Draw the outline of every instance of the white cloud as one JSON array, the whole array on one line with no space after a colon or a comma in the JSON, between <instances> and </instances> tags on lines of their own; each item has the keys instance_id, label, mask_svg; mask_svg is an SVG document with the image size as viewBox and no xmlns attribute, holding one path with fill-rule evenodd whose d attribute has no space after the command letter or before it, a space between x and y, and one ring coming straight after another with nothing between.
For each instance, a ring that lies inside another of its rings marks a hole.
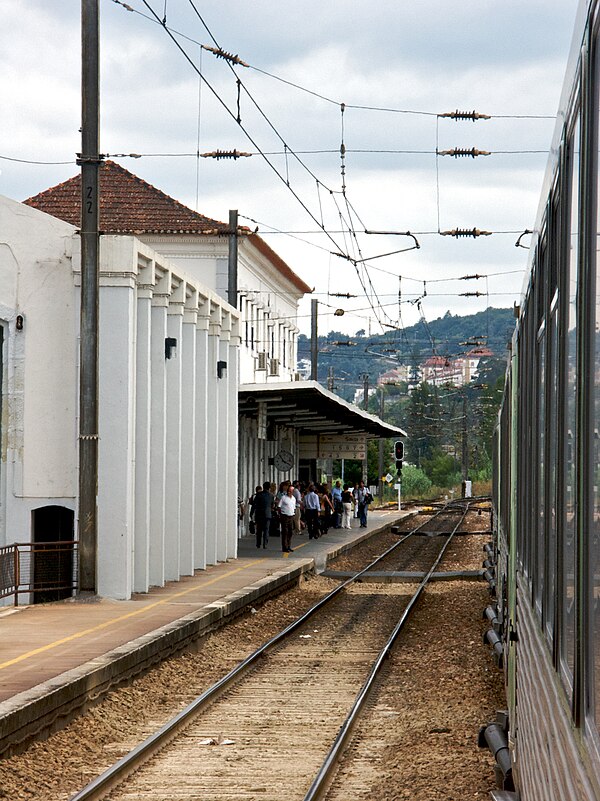
<instances>
[{"instance_id":1,"label":"white cloud","mask_svg":"<svg viewBox=\"0 0 600 801\"><path fill-rule=\"evenodd\" d=\"M339 102L434 112L470 108L493 114L553 114L557 106L577 0L468 0L456 5L443 0L375 4L362 0L242 3L238 0L205 0L200 10L221 46L250 62ZM439 159L436 172L435 148L470 147L493 150L547 150L553 126L549 120L496 119L476 124L347 108L344 114L347 195L367 227L388 230L436 231L437 227L437 179L439 174L440 222L442 226L517 231L533 225L545 157L536 154L498 155L476 161ZM72 160L79 147L80 101L80 0L4 0L0 58L0 96L3 112L0 155L43 161ZM198 76L159 27L107 0L101 3L102 57L102 147L105 152L194 153L198 122ZM340 224L335 198L346 215L343 197L327 192L340 190L341 112L337 106L253 71L239 68L239 74L287 144L294 149L335 151L301 157L313 174L283 155L269 157L317 219L338 231ZM315 230L316 226L284 184L258 156L235 162L200 161L200 212L225 220L229 207L282 230ZM476 240L450 240L434 235L419 236L420 250L374 261L370 276L378 295L397 293L398 275L419 279L523 267L528 253L514 248L515 234ZM269 242L307 282L323 294L333 287L363 294L354 266L329 254L335 245L323 236L301 235L321 246L321 250L288 237L265 235ZM194 207L196 194L196 159L162 157L123 162L126 167L174 197ZM75 165L46 167L1 161L0 192L20 200L75 174ZM205 85L202 90L200 149L254 149ZM483 307L488 300L459 298L465 286L456 282L428 295L423 306L429 316ZM236 84L225 62L203 53L202 72L236 114ZM282 150L276 135L242 91L242 121L262 150ZM210 43L210 37L187 3L167 2L168 24L199 42ZM406 238L358 236L364 256L398 249ZM521 275L488 280L489 291L520 292ZM335 329L356 331L356 318L330 318ZM352 153L356 150L425 150L425 154ZM199 62L198 46L181 40L192 60ZM512 294L488 298L498 306L512 303ZM368 306L364 296L346 307ZM417 313L406 303L406 318ZM165 3L154 2L161 16ZM142 11L139 0L128 1Z\"/></svg>"}]
</instances>

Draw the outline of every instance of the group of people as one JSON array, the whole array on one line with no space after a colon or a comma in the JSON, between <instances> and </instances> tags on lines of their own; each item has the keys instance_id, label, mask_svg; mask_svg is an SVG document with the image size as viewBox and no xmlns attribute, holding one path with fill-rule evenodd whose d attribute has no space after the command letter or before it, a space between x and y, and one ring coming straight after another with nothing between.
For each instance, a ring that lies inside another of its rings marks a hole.
<instances>
[{"instance_id":1,"label":"group of people","mask_svg":"<svg viewBox=\"0 0 600 801\"><path fill-rule=\"evenodd\" d=\"M341 481L337 481L330 491L327 484L310 483L306 486L297 480L281 482L278 490L275 484L266 480L262 486L257 486L254 494L250 499L250 532L256 534L256 548L266 548L270 535L280 534L282 552L287 553L293 552L291 545L293 535L307 531L309 539L316 539L326 534L329 528L350 529L353 515L359 518L361 527L366 527L368 508L373 499L363 481L357 482L353 488L347 484L343 487Z\"/></svg>"}]
</instances>

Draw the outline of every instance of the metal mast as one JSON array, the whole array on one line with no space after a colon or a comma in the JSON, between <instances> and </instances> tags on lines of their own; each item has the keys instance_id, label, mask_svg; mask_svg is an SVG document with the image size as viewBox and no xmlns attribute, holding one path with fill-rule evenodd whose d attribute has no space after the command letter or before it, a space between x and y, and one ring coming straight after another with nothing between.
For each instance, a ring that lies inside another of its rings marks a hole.
<instances>
[{"instance_id":1,"label":"metal mast","mask_svg":"<svg viewBox=\"0 0 600 801\"><path fill-rule=\"evenodd\" d=\"M100 160L99 147L99 21L98 0L82 0L81 12L82 28L82 151L78 159L81 169L81 293L80 344L80 410L79 435L79 591L97 592L97 511L98 461L98 340L99 318L98 300L99 290L98 270L99 252L99 188L98 176Z\"/></svg>"}]
</instances>

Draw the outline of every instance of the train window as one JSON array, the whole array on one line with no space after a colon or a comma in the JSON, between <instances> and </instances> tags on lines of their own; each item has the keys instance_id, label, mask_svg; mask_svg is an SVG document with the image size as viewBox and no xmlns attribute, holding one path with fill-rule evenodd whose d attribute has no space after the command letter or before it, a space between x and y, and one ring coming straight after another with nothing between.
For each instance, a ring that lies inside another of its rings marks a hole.
<instances>
[{"instance_id":1,"label":"train window","mask_svg":"<svg viewBox=\"0 0 600 801\"><path fill-rule=\"evenodd\" d=\"M546 447L547 458L546 479L546 535L547 539L546 562L546 573L547 579L545 591L544 613L545 629L548 640L552 643L554 634L555 587L557 525L557 478L558 444L557 434L558 428L558 322L558 292L553 297L550 308L548 337L547 370L546 375L547 387L546 396L548 400L547 417L547 425L548 439Z\"/></svg>"},{"instance_id":2,"label":"train window","mask_svg":"<svg viewBox=\"0 0 600 801\"><path fill-rule=\"evenodd\" d=\"M593 333L594 349L593 382L593 407L591 424L592 448L592 513L591 542L588 547L588 551L591 555L590 565L591 569L590 598L591 605L590 624L593 628L591 639L593 652L587 656L593 675L591 680L594 703L594 714L597 730L600 730L600 260L597 255L600 244L600 203L597 199L600 195L600 173L597 177L596 197L597 207L596 217L595 280L595 317L590 323ZM597 90L600 94L600 52L595 52L595 77ZM600 136L600 120L596 119L596 142ZM599 115L600 101L597 99L596 108Z\"/></svg>"},{"instance_id":3,"label":"train window","mask_svg":"<svg viewBox=\"0 0 600 801\"><path fill-rule=\"evenodd\" d=\"M569 139L570 211L568 238L568 258L566 266L567 317L564 335L566 405L565 410L566 448L563 471L565 508L561 541L562 557L562 585L560 619L561 632L560 643L560 656L563 680L569 689L573 680L577 609L576 600L576 565L577 543L576 496L577 486L576 459L577 429L577 307L579 240L579 211L580 121L578 116Z\"/></svg>"},{"instance_id":4,"label":"train window","mask_svg":"<svg viewBox=\"0 0 600 801\"><path fill-rule=\"evenodd\" d=\"M535 607L540 617L542 613L542 598L544 593L546 558L545 525L545 478L546 466L545 457L546 435L546 399L545 395L546 387L545 383L546 373L546 334L545 327L543 324L537 340L537 398L535 419L537 427L537 476L535 496L537 509L536 522L536 559L534 589Z\"/></svg>"}]
</instances>

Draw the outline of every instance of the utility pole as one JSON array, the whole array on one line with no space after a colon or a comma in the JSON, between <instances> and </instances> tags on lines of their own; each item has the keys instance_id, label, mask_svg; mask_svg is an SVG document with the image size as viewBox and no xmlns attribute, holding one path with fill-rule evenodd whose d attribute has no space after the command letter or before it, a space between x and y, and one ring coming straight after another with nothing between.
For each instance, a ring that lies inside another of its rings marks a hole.
<instances>
[{"instance_id":1,"label":"utility pole","mask_svg":"<svg viewBox=\"0 0 600 801\"><path fill-rule=\"evenodd\" d=\"M463 412L462 431L462 470L463 480L467 480L469 471L468 456L469 458L468 449L468 436L467 413L467 399L466 388L463 393L462 412Z\"/></svg>"},{"instance_id":2,"label":"utility pole","mask_svg":"<svg viewBox=\"0 0 600 801\"><path fill-rule=\"evenodd\" d=\"M363 406L365 411L368 411L368 406L369 384L369 377L367 373L362 374L363 386Z\"/></svg>"},{"instance_id":3,"label":"utility pole","mask_svg":"<svg viewBox=\"0 0 600 801\"><path fill-rule=\"evenodd\" d=\"M368 411L369 383L369 377L367 372L362 375L363 383L363 395L364 407L365 411ZM362 471L365 484L366 487L368 483L368 464L367 451L365 451L365 458L363 461Z\"/></svg>"},{"instance_id":4,"label":"utility pole","mask_svg":"<svg viewBox=\"0 0 600 801\"><path fill-rule=\"evenodd\" d=\"M98 0L82 0L82 151L78 159L81 169L81 232L80 357L79 483L79 591L97 593L97 498L98 476L98 344L99 322L99 168L101 161L99 150L99 19Z\"/></svg>"},{"instance_id":5,"label":"utility pole","mask_svg":"<svg viewBox=\"0 0 600 801\"><path fill-rule=\"evenodd\" d=\"M381 437L378 442L378 483L379 503L382 504L383 500L383 496L384 482L383 478L384 460L384 441ZM380 409L379 416L382 421L384 420L385 406L385 401L384 384L381 385L380 404Z\"/></svg>"},{"instance_id":6,"label":"utility pole","mask_svg":"<svg viewBox=\"0 0 600 801\"><path fill-rule=\"evenodd\" d=\"M311 380L318 381L318 299L311 299Z\"/></svg>"},{"instance_id":7,"label":"utility pole","mask_svg":"<svg viewBox=\"0 0 600 801\"><path fill-rule=\"evenodd\" d=\"M238 301L237 295L238 293L238 210L229 210L229 217L228 259L228 301L230 305L237 309Z\"/></svg>"}]
</instances>

